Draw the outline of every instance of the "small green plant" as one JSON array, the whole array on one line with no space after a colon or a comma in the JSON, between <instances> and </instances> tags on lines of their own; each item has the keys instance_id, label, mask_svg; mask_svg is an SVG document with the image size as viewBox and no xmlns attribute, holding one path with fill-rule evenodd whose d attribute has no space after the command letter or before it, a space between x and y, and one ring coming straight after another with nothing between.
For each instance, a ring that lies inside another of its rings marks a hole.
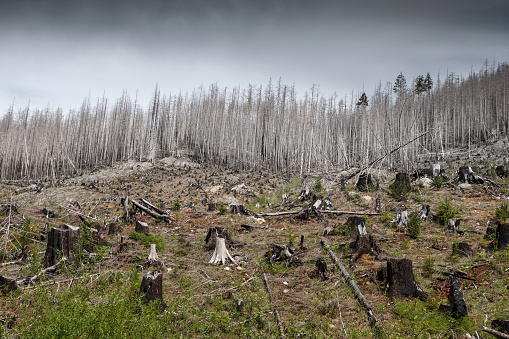
<instances>
[{"instance_id":1,"label":"small green plant","mask_svg":"<svg viewBox=\"0 0 509 339\"><path fill-rule=\"evenodd\" d=\"M313 190L316 192L321 192L323 190L322 177L319 177L315 182L314 187L313 185Z\"/></svg>"},{"instance_id":2,"label":"small green plant","mask_svg":"<svg viewBox=\"0 0 509 339\"><path fill-rule=\"evenodd\" d=\"M407 234L411 237L415 239L420 235L422 219L420 217L417 213L413 213L410 217L407 226Z\"/></svg>"},{"instance_id":3,"label":"small green plant","mask_svg":"<svg viewBox=\"0 0 509 339\"><path fill-rule=\"evenodd\" d=\"M385 226L389 227L393 226L392 225L391 221L393 220L393 215L391 213L387 213L383 215L382 215L381 219Z\"/></svg>"},{"instance_id":4,"label":"small green plant","mask_svg":"<svg viewBox=\"0 0 509 339\"><path fill-rule=\"evenodd\" d=\"M430 257L429 257L425 259L422 269L424 278L425 277L428 278L432 277L432 276L435 271L435 261Z\"/></svg>"},{"instance_id":5,"label":"small green plant","mask_svg":"<svg viewBox=\"0 0 509 339\"><path fill-rule=\"evenodd\" d=\"M181 205L180 200L179 202L178 200L174 202L173 206L173 210L176 211L180 211L182 206Z\"/></svg>"},{"instance_id":6,"label":"small green plant","mask_svg":"<svg viewBox=\"0 0 509 339\"><path fill-rule=\"evenodd\" d=\"M509 203L503 202L496 208L495 215L498 220L503 223L505 223L508 218L509 220Z\"/></svg>"},{"instance_id":7,"label":"small green plant","mask_svg":"<svg viewBox=\"0 0 509 339\"><path fill-rule=\"evenodd\" d=\"M441 175L433 177L432 181L431 186L432 187L436 189L440 189L442 187L444 180L444 179Z\"/></svg>"},{"instance_id":8,"label":"small green plant","mask_svg":"<svg viewBox=\"0 0 509 339\"><path fill-rule=\"evenodd\" d=\"M390 189L388 193L392 197L397 201L406 201L411 191L406 188L404 184L396 184L398 185L393 185Z\"/></svg>"},{"instance_id":9,"label":"small green plant","mask_svg":"<svg viewBox=\"0 0 509 339\"><path fill-rule=\"evenodd\" d=\"M437 219L441 225L446 225L448 219L452 219L458 215L459 214L459 210L455 207L453 205L450 201L449 199L445 199L445 200L438 204L436 209L437 209L436 215Z\"/></svg>"},{"instance_id":10,"label":"small green plant","mask_svg":"<svg viewBox=\"0 0 509 339\"><path fill-rule=\"evenodd\" d=\"M162 251L165 249L166 245L165 241L160 236L154 235L154 234L150 232L145 234L143 234L136 232L131 232L129 236L129 238L137 241L145 246L149 247L152 244L156 244L156 250L158 251Z\"/></svg>"},{"instance_id":11,"label":"small green plant","mask_svg":"<svg viewBox=\"0 0 509 339\"><path fill-rule=\"evenodd\" d=\"M218 208L219 214L220 215L225 215L228 209L226 205L225 204L221 202Z\"/></svg>"}]
</instances>

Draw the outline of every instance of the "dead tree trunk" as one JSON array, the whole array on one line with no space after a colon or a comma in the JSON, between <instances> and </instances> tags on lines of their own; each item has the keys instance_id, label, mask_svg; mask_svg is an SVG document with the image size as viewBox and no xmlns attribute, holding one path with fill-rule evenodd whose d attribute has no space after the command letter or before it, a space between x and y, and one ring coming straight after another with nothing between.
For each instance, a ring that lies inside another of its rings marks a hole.
<instances>
[{"instance_id":1,"label":"dead tree trunk","mask_svg":"<svg viewBox=\"0 0 509 339\"><path fill-rule=\"evenodd\" d=\"M413 298L417 297L423 301L427 301L427 295L417 284L414 278L412 265L412 261L408 259L390 259L387 263L387 278L389 287L388 288L388 293L391 298L404 298L408 297Z\"/></svg>"},{"instance_id":2,"label":"dead tree trunk","mask_svg":"<svg viewBox=\"0 0 509 339\"><path fill-rule=\"evenodd\" d=\"M167 222L171 222L171 218L167 215L163 215L155 212L148 208L133 200L131 200L131 203L137 208L154 218L163 220Z\"/></svg>"},{"instance_id":3,"label":"dead tree trunk","mask_svg":"<svg viewBox=\"0 0 509 339\"><path fill-rule=\"evenodd\" d=\"M47 244L44 261L44 267L48 267L54 265L56 261L59 254L69 259L73 259L73 253L75 246L76 237L78 236L80 227L75 227L68 225L64 225L63 228L52 228L48 234L47 240Z\"/></svg>"},{"instance_id":4,"label":"dead tree trunk","mask_svg":"<svg viewBox=\"0 0 509 339\"><path fill-rule=\"evenodd\" d=\"M163 300L163 293L162 289L163 275L161 271L155 270L156 271L151 271L145 274L142 280L139 292L144 295L143 299L144 303L155 302L159 303L160 310L163 310L167 307Z\"/></svg>"}]
</instances>

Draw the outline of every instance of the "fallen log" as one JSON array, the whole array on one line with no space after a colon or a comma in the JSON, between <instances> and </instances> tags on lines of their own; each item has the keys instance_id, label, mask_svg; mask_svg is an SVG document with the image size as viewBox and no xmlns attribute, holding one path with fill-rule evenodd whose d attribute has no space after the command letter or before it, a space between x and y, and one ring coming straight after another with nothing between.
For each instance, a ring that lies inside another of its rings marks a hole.
<instances>
[{"instance_id":1,"label":"fallen log","mask_svg":"<svg viewBox=\"0 0 509 339\"><path fill-rule=\"evenodd\" d=\"M327 251L333 260L333 261L340 270L354 291L362 307L364 307L372 325L375 326L378 321L374 314L373 310L369 302L364 296L360 290L357 285L348 272L339 259L329 246L326 241L322 236L320 240L322 245Z\"/></svg>"},{"instance_id":2,"label":"fallen log","mask_svg":"<svg viewBox=\"0 0 509 339\"><path fill-rule=\"evenodd\" d=\"M480 330L491 334L496 336L498 338L507 338L509 339L509 335L503 333L490 328L484 326L480 326Z\"/></svg>"},{"instance_id":3,"label":"fallen log","mask_svg":"<svg viewBox=\"0 0 509 339\"><path fill-rule=\"evenodd\" d=\"M270 287L265 273L263 273L263 278L266 289L269 296L269 299L273 308L277 323L279 330L280 337L281 339L285 339L286 338L280 316L277 308L274 302Z\"/></svg>"},{"instance_id":4,"label":"fallen log","mask_svg":"<svg viewBox=\"0 0 509 339\"><path fill-rule=\"evenodd\" d=\"M161 219L169 223L172 221L170 217L167 215L163 215L155 212L147 208L141 204L131 199L131 203L137 208L141 210L152 217L156 219Z\"/></svg>"},{"instance_id":5,"label":"fallen log","mask_svg":"<svg viewBox=\"0 0 509 339\"><path fill-rule=\"evenodd\" d=\"M142 204L146 205L149 209L150 208L155 212L162 215L166 214L165 211L162 210L152 204L146 200L142 198L140 200Z\"/></svg>"}]
</instances>

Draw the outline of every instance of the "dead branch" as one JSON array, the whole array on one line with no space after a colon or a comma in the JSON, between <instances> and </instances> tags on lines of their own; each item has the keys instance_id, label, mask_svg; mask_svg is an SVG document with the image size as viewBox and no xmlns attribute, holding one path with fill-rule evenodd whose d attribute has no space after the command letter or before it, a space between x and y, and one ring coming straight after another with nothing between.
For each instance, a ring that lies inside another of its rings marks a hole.
<instances>
[{"instance_id":1,"label":"dead branch","mask_svg":"<svg viewBox=\"0 0 509 339\"><path fill-rule=\"evenodd\" d=\"M327 251L336 265L340 270L347 280L350 285L354 291L358 299L360 304L365 308L367 314L371 321L373 325L377 325L377 319L374 314L369 302L364 296L360 290L357 285L348 272L339 259L329 246L326 241L322 236L320 240L322 245Z\"/></svg>"},{"instance_id":2,"label":"dead branch","mask_svg":"<svg viewBox=\"0 0 509 339\"><path fill-rule=\"evenodd\" d=\"M285 339L286 337L284 333L284 329L281 321L279 313L275 304L274 303L270 287L265 273L264 272L263 277L264 282L268 295L269 295L269 299L273 307L274 313L276 318L277 324L279 328L280 338Z\"/></svg>"},{"instance_id":3,"label":"dead branch","mask_svg":"<svg viewBox=\"0 0 509 339\"><path fill-rule=\"evenodd\" d=\"M331 213L335 215L347 214L354 215L382 215L382 213L368 212L364 212L346 211L340 211L322 210L318 210L318 212L323 213Z\"/></svg>"},{"instance_id":4,"label":"dead branch","mask_svg":"<svg viewBox=\"0 0 509 339\"><path fill-rule=\"evenodd\" d=\"M65 256L60 261L55 264L44 269L35 275L31 277L27 277L16 281L17 286L29 285L27 284L33 284L41 275L49 273L53 273L57 271L62 265L62 264L68 260Z\"/></svg>"},{"instance_id":5,"label":"dead branch","mask_svg":"<svg viewBox=\"0 0 509 339\"><path fill-rule=\"evenodd\" d=\"M509 338L509 335L503 333L490 328L484 326L480 326L480 330L491 334L496 336L498 338Z\"/></svg>"},{"instance_id":6,"label":"dead branch","mask_svg":"<svg viewBox=\"0 0 509 339\"><path fill-rule=\"evenodd\" d=\"M162 215L166 214L166 213L146 200L142 198L139 200L145 205L153 210L157 213Z\"/></svg>"}]
</instances>

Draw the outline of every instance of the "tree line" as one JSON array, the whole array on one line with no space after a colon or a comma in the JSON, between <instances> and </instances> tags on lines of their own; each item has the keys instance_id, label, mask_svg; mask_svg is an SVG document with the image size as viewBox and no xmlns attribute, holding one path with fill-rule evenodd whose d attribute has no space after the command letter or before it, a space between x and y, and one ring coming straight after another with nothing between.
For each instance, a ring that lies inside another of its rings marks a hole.
<instances>
[{"instance_id":1,"label":"tree line","mask_svg":"<svg viewBox=\"0 0 509 339\"><path fill-rule=\"evenodd\" d=\"M433 82L429 74L416 76L409 86L403 74L399 74L394 82L378 83L369 97L366 93L348 98L335 95L325 98L315 86L298 97L294 87L270 81L266 86L237 87L229 89L213 84L206 88L202 86L187 94L161 94L157 86L148 107L144 107L126 93L111 103L107 98L85 99L81 107L64 113L62 109L32 109L28 106L15 111L12 105L0 119L0 180L22 179L27 180L56 179L66 175L130 160L153 161L163 156L177 155L184 150L198 162L244 169L262 169L293 174L339 171L354 166L363 166L424 132L429 132L422 138L389 155L377 165L388 168L407 167L420 156L441 156L453 148L487 143L509 135L509 63L489 64L485 63L481 69L466 76L449 73Z\"/></svg>"}]
</instances>

